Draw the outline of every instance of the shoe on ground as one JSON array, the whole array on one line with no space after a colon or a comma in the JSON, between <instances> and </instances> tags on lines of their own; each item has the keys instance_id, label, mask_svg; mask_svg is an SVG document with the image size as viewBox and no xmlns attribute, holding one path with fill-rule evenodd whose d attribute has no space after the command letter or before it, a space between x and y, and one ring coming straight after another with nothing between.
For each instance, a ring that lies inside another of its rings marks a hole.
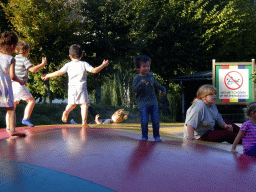
<instances>
[{"instance_id":1,"label":"shoe on ground","mask_svg":"<svg viewBox=\"0 0 256 192\"><path fill-rule=\"evenodd\" d=\"M147 141L148 139L149 138L143 137L142 137L141 141Z\"/></svg>"},{"instance_id":2,"label":"shoe on ground","mask_svg":"<svg viewBox=\"0 0 256 192\"><path fill-rule=\"evenodd\" d=\"M30 119L23 119L22 122L22 124L32 127L34 127L34 125L28 120Z\"/></svg>"},{"instance_id":3,"label":"shoe on ground","mask_svg":"<svg viewBox=\"0 0 256 192\"><path fill-rule=\"evenodd\" d=\"M71 119L70 123L73 124L78 124L73 120L75 119Z\"/></svg>"},{"instance_id":4,"label":"shoe on ground","mask_svg":"<svg viewBox=\"0 0 256 192\"><path fill-rule=\"evenodd\" d=\"M163 141L159 138L161 137L155 137L155 142L161 142Z\"/></svg>"}]
</instances>

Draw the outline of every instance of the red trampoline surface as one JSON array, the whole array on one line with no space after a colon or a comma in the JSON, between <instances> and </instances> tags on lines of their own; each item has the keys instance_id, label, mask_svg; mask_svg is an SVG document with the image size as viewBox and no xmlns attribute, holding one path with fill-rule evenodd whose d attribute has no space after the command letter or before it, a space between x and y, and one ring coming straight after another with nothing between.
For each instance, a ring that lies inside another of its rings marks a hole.
<instances>
[{"instance_id":1,"label":"red trampoline surface","mask_svg":"<svg viewBox=\"0 0 256 192\"><path fill-rule=\"evenodd\" d=\"M141 135L139 124L121 124L117 125L94 125L84 128L79 125L65 125L39 126L31 128L16 128L28 135L24 138L9 137L4 129L0 129L0 167L1 171L0 182L0 191L63 191L153 191L228 191L256 191L256 180L255 176L256 166L255 161L239 155L236 156L229 152L231 145L201 142L188 142L177 136L179 134L170 134L175 128L182 130L182 125L168 124L161 125L161 131L162 143L155 143L150 135L150 140L146 142L140 141Z\"/></svg>"}]
</instances>

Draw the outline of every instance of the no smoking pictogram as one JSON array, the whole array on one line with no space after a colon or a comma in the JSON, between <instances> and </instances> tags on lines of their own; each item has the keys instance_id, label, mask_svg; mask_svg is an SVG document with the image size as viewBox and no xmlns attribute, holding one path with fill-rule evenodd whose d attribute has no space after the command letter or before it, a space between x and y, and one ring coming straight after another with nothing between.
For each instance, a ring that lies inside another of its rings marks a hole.
<instances>
[{"instance_id":1,"label":"no smoking pictogram","mask_svg":"<svg viewBox=\"0 0 256 192\"><path fill-rule=\"evenodd\" d=\"M224 79L224 82L227 88L231 90L236 90L240 88L241 88L241 87L243 84L243 77L239 72L235 71L231 71L228 73L227 74Z\"/></svg>"}]
</instances>

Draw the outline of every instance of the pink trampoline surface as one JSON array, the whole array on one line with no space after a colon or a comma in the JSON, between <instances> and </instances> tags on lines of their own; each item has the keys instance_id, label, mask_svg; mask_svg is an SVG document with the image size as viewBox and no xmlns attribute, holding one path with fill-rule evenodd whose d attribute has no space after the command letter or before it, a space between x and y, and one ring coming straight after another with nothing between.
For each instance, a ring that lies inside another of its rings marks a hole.
<instances>
[{"instance_id":1,"label":"pink trampoline surface","mask_svg":"<svg viewBox=\"0 0 256 192\"><path fill-rule=\"evenodd\" d=\"M0 184L0 191L56 191L54 192L63 191L140 191L197 191L252 191L256 190L256 167L255 160L247 158L242 155L235 155L224 149L217 148L210 144L206 145L202 142L188 142L176 136L161 132L163 142L159 143L155 143L152 138L148 142L140 141L141 135L139 124L120 124L117 126L113 125L101 126L94 125L91 127L84 128L78 125L63 125L39 126L31 128L25 127L17 128L17 131L25 132L27 135L25 138L9 137L4 129L0 129L0 165L1 169ZM167 128L172 129L172 126L167 126Z\"/></svg>"}]
</instances>

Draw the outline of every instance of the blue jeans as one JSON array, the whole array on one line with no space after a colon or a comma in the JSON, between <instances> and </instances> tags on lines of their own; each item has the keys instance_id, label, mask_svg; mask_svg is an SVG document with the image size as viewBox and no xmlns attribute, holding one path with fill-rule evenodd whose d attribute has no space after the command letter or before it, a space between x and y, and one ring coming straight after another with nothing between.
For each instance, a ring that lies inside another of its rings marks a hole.
<instances>
[{"instance_id":1,"label":"blue jeans","mask_svg":"<svg viewBox=\"0 0 256 192\"><path fill-rule=\"evenodd\" d=\"M148 139L148 130L149 116L150 114L152 122L153 130L153 134L154 138L159 137L159 110L158 105L151 105L153 106L145 107L141 107L140 110L141 121L142 137L144 137Z\"/></svg>"}]
</instances>

